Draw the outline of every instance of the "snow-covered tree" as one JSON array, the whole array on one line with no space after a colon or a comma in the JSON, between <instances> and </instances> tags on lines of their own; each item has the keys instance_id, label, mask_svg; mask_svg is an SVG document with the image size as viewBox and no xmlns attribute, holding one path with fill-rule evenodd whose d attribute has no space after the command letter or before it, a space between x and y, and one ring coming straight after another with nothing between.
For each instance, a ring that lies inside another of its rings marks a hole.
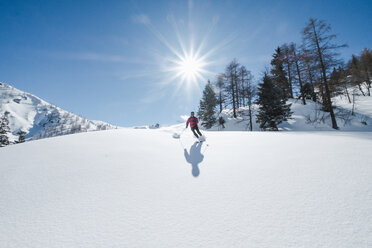
<instances>
[{"instance_id":1,"label":"snow-covered tree","mask_svg":"<svg viewBox=\"0 0 372 248\"><path fill-rule=\"evenodd\" d=\"M25 132L21 130L22 131L17 132L18 137L18 141L15 142L17 143L21 143L25 142L25 138L26 132Z\"/></svg>"},{"instance_id":2,"label":"snow-covered tree","mask_svg":"<svg viewBox=\"0 0 372 248\"><path fill-rule=\"evenodd\" d=\"M7 135L10 131L9 125L9 121L7 115L5 114L1 117L0 122L0 147L2 147L6 146L10 144L9 139Z\"/></svg>"}]
</instances>

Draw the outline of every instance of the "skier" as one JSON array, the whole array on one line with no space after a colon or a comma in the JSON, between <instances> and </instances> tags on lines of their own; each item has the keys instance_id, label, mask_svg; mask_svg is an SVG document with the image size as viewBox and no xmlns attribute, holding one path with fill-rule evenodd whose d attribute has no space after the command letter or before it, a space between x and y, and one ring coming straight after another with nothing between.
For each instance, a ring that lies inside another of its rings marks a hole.
<instances>
[{"instance_id":1,"label":"skier","mask_svg":"<svg viewBox=\"0 0 372 248\"><path fill-rule=\"evenodd\" d=\"M189 123L191 128L191 129L193 133L197 139L202 140L202 135L200 131L199 132L198 123L199 122L197 117L194 116L194 112L191 112L191 116L188 119L186 123L186 128L188 128ZM200 139L198 135L198 133L200 135Z\"/></svg>"}]
</instances>

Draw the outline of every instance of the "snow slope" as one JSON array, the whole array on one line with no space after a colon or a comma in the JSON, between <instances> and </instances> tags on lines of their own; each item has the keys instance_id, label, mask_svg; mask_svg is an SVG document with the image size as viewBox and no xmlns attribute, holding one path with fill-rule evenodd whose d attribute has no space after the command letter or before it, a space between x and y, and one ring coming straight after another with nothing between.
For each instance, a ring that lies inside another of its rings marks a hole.
<instances>
[{"instance_id":1,"label":"snow slope","mask_svg":"<svg viewBox=\"0 0 372 248\"><path fill-rule=\"evenodd\" d=\"M286 131L333 131L329 113L323 112L321 109L321 105L310 100L306 100L307 104L303 105L301 100L289 99L287 102L291 104L292 118L278 126L279 130ZM340 96L333 98L333 100L336 107L335 112L338 125L341 131L372 131L372 96L357 96L355 107L355 116L351 115L352 104L349 103L345 97ZM217 125L210 130L218 131L242 131L249 130L248 107L242 107L237 111L238 117L234 119L232 110L223 110L220 115L226 120L225 129ZM253 131L260 131L259 124L256 123L256 115L258 110L258 106L254 104L253 119Z\"/></svg>"},{"instance_id":2,"label":"snow slope","mask_svg":"<svg viewBox=\"0 0 372 248\"><path fill-rule=\"evenodd\" d=\"M182 134L181 139L172 139L172 133L181 130L183 125L153 130L145 129L123 129L84 133L34 141L0 149L0 247L8 248L17 247L206 247L338 247L372 247L372 159L370 153L372 145L372 132L205 132L208 141L197 145L188 130Z\"/></svg>"},{"instance_id":3,"label":"snow slope","mask_svg":"<svg viewBox=\"0 0 372 248\"><path fill-rule=\"evenodd\" d=\"M11 140L17 139L17 133L22 130L27 133L26 139L36 139L74 133L90 131L111 129L115 127L107 123L98 121L91 121L62 109L56 106L46 102L32 94L21 91L9 85L0 82L0 116L7 113L10 124L11 134L9 135Z\"/></svg>"}]
</instances>

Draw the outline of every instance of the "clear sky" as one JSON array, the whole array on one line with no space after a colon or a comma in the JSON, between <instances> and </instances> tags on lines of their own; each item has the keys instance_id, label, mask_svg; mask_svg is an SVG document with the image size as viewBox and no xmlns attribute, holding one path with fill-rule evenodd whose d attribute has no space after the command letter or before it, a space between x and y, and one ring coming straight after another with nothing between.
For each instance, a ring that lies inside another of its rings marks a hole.
<instances>
[{"instance_id":1,"label":"clear sky","mask_svg":"<svg viewBox=\"0 0 372 248\"><path fill-rule=\"evenodd\" d=\"M258 78L265 67L269 65L270 58L275 48L285 42L301 42L300 33L309 17L323 19L332 26L334 33L338 34L338 41L350 45L342 51L343 58L348 59L353 53L358 54L364 47L372 48L372 1L364 0L258 1L239 0L213 1L201 0L187 1L163 0L151 1L82 1L0 0L0 81L8 83L20 89L37 95L45 100L89 119L106 121L116 125L125 126L155 124L173 124L180 121L180 116L197 109L202 89L207 79L214 80L217 73L223 72L226 64L234 58L244 65ZM196 80L184 79L178 65L184 55L198 57L203 68Z\"/></svg>"}]
</instances>

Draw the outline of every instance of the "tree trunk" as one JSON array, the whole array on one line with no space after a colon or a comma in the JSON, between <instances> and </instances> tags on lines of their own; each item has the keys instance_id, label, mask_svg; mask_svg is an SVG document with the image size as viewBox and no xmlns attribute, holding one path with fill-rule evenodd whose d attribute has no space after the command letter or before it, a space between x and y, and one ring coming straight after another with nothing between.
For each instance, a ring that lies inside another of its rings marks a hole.
<instances>
[{"instance_id":1,"label":"tree trunk","mask_svg":"<svg viewBox=\"0 0 372 248\"><path fill-rule=\"evenodd\" d=\"M312 96L312 99L315 103L316 101L316 96L314 88L315 89L313 82L313 80L310 67L308 65L308 71L309 77L311 88L312 94L311 92Z\"/></svg>"},{"instance_id":2,"label":"tree trunk","mask_svg":"<svg viewBox=\"0 0 372 248\"><path fill-rule=\"evenodd\" d=\"M327 104L330 111L330 114L332 122L332 128L336 129L337 130L339 129L337 125L337 123L333 109L331 98L331 96L327 80L326 72L324 62L323 64L322 53L319 44L319 42L316 31L314 22L312 22L313 31L314 31L315 40L317 47L318 53L322 71L325 90L327 100Z\"/></svg>"},{"instance_id":3,"label":"tree trunk","mask_svg":"<svg viewBox=\"0 0 372 248\"><path fill-rule=\"evenodd\" d=\"M357 83L359 89L363 96L365 96L365 94L362 89L361 86L361 84L359 83Z\"/></svg>"},{"instance_id":4,"label":"tree trunk","mask_svg":"<svg viewBox=\"0 0 372 248\"><path fill-rule=\"evenodd\" d=\"M290 98L293 98L292 80L291 72L290 61L288 51L288 49L285 50L286 59L288 74L288 78Z\"/></svg>"},{"instance_id":5,"label":"tree trunk","mask_svg":"<svg viewBox=\"0 0 372 248\"><path fill-rule=\"evenodd\" d=\"M299 80L301 94L303 105L306 105L305 97L304 95L303 84L301 78L301 73L299 68L297 56L295 51L293 51L294 53L296 67Z\"/></svg>"},{"instance_id":6,"label":"tree trunk","mask_svg":"<svg viewBox=\"0 0 372 248\"><path fill-rule=\"evenodd\" d=\"M231 79L232 95L233 111L233 115L235 119L237 117L236 114L235 97L235 95L234 88L235 88L234 85L234 80L232 75L231 74Z\"/></svg>"},{"instance_id":7,"label":"tree trunk","mask_svg":"<svg viewBox=\"0 0 372 248\"><path fill-rule=\"evenodd\" d=\"M220 114L222 111L222 97L221 88L219 91L219 100L220 110Z\"/></svg>"},{"instance_id":8,"label":"tree trunk","mask_svg":"<svg viewBox=\"0 0 372 248\"><path fill-rule=\"evenodd\" d=\"M253 131L252 116L251 104L248 105L249 111L249 117L250 131Z\"/></svg>"},{"instance_id":9,"label":"tree trunk","mask_svg":"<svg viewBox=\"0 0 372 248\"><path fill-rule=\"evenodd\" d=\"M368 70L365 68L366 80L367 88L368 92L368 96L371 96L370 91L371 86L371 82L369 76Z\"/></svg>"},{"instance_id":10,"label":"tree trunk","mask_svg":"<svg viewBox=\"0 0 372 248\"><path fill-rule=\"evenodd\" d=\"M238 86L238 77L236 71L234 76L235 78L235 86L236 102L236 106L239 110L239 101Z\"/></svg>"},{"instance_id":11,"label":"tree trunk","mask_svg":"<svg viewBox=\"0 0 372 248\"><path fill-rule=\"evenodd\" d=\"M352 104L352 111L351 115L355 116L354 115L355 103L355 93L353 93Z\"/></svg>"},{"instance_id":12,"label":"tree trunk","mask_svg":"<svg viewBox=\"0 0 372 248\"><path fill-rule=\"evenodd\" d=\"M290 94L290 98L293 98L293 94L292 83L292 79L290 65L289 60L287 64L288 72L288 79Z\"/></svg>"},{"instance_id":13,"label":"tree trunk","mask_svg":"<svg viewBox=\"0 0 372 248\"><path fill-rule=\"evenodd\" d=\"M345 90L349 103L351 103L351 101L349 93L347 88L346 85L344 86Z\"/></svg>"},{"instance_id":14,"label":"tree trunk","mask_svg":"<svg viewBox=\"0 0 372 248\"><path fill-rule=\"evenodd\" d=\"M245 107L245 91L244 82L245 81L244 78L243 74L241 79L242 85L242 91L243 95L241 96L242 100L243 107Z\"/></svg>"}]
</instances>

